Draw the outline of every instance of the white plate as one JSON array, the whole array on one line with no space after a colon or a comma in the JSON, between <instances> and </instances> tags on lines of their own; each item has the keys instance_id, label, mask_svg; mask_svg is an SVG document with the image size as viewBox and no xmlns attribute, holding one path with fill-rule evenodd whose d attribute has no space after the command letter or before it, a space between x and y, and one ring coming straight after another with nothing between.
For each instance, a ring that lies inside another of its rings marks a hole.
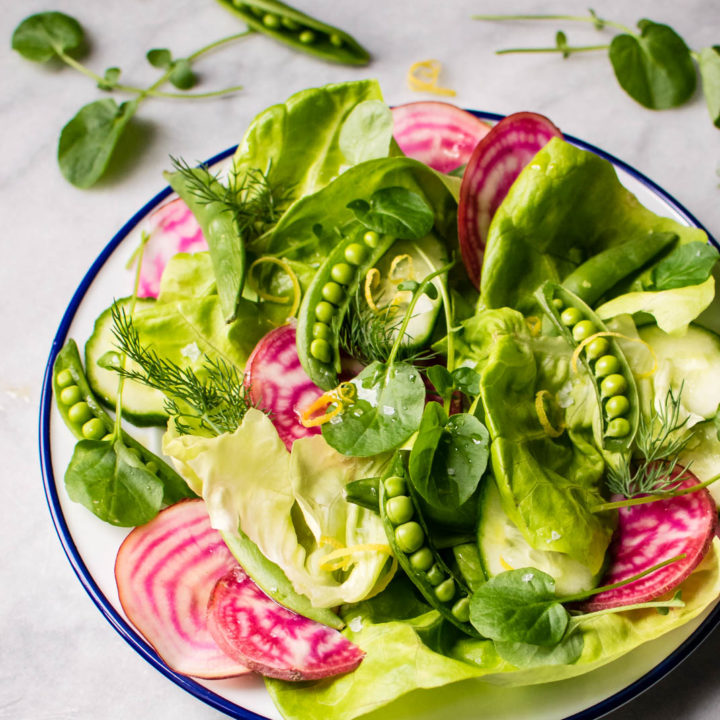
<instances>
[{"instance_id":1,"label":"white plate","mask_svg":"<svg viewBox=\"0 0 720 720\"><path fill-rule=\"evenodd\" d=\"M74 337L81 346L92 330L94 319L116 298L128 295L132 286L132 278L125 264L140 242L140 230L147 215L172 194L168 187L135 214L108 244L87 273L69 303L52 344L43 385L40 415L40 451L46 496L56 530L68 558L82 585L110 624L143 657L159 671L204 702L235 718L281 718L257 676L217 681L196 681L170 671L127 621L118 602L113 570L117 549L128 531L103 523L82 506L69 501L62 482L75 442L54 407L52 396L52 368L56 355L68 337ZM389 707L386 717L431 720L443 717L476 718L480 709L484 720L526 720L531 707L533 720L592 720L624 704L659 680L693 651L720 620L720 604L696 620L629 653L621 659L595 671L569 680L509 690L475 680L447 686L438 690L414 692ZM688 211L653 182L623 162L582 141L566 135L566 139L613 162L621 181L653 212L673 218L686 225L703 227ZM133 432L156 448L157 432L150 430ZM233 148L207 161L212 166L229 157ZM495 121L502 116L478 112L478 117Z\"/></svg>"}]
</instances>

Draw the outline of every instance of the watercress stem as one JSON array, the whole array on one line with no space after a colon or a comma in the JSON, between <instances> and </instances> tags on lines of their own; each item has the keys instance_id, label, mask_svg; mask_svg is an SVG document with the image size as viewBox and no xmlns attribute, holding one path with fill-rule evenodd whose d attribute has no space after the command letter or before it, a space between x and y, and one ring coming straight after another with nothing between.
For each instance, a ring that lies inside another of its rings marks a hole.
<instances>
[{"instance_id":1,"label":"watercress stem","mask_svg":"<svg viewBox=\"0 0 720 720\"><path fill-rule=\"evenodd\" d=\"M719 473L708 480L680 490L662 493L635 498L626 499L621 501L603 503L592 508L593 513L603 512L609 510L614 510L626 507L630 507L634 506L677 497L695 492L708 486L720 479Z\"/></svg>"},{"instance_id":2,"label":"watercress stem","mask_svg":"<svg viewBox=\"0 0 720 720\"><path fill-rule=\"evenodd\" d=\"M472 15L471 19L483 21L529 20L531 21L540 20L555 20L575 22L588 22L593 24L599 29L604 26L610 26L629 34L635 35L634 31L623 24L601 18L590 16L577 16L558 14L520 14L516 15Z\"/></svg>"},{"instance_id":3,"label":"watercress stem","mask_svg":"<svg viewBox=\"0 0 720 720\"><path fill-rule=\"evenodd\" d=\"M515 53L560 53L567 54L577 52L584 52L604 50L609 50L609 45L606 44L602 45L580 46L553 47L531 48L511 48L496 50L495 54L499 55Z\"/></svg>"},{"instance_id":4,"label":"watercress stem","mask_svg":"<svg viewBox=\"0 0 720 720\"><path fill-rule=\"evenodd\" d=\"M668 608L683 607L686 605L681 599L674 599L663 601L655 601L638 603L599 610L593 612L576 615L571 615L571 621L576 624L595 617L613 613L629 611L638 609L655 608Z\"/></svg>"}]
</instances>

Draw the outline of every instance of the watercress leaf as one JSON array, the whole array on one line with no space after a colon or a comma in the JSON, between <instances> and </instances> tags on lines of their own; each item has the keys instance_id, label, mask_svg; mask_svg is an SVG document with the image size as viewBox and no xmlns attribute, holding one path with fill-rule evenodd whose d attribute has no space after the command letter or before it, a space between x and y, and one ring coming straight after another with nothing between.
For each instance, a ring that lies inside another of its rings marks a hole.
<instances>
[{"instance_id":1,"label":"watercress leaf","mask_svg":"<svg viewBox=\"0 0 720 720\"><path fill-rule=\"evenodd\" d=\"M98 87L103 90L112 90L116 86L121 74L121 69L117 67L111 67L106 69L103 80L98 82Z\"/></svg>"},{"instance_id":2,"label":"watercress leaf","mask_svg":"<svg viewBox=\"0 0 720 720\"><path fill-rule=\"evenodd\" d=\"M614 37L610 45L609 56L617 79L622 88L635 100L646 107L653 109L665 109L683 104L690 98L696 88L696 72L689 49L681 37L669 26L642 19L637 23L641 31L640 35L621 34Z\"/></svg>"},{"instance_id":3,"label":"watercress leaf","mask_svg":"<svg viewBox=\"0 0 720 720\"><path fill-rule=\"evenodd\" d=\"M720 128L720 46L716 45L702 49L698 56L698 62L702 83L703 91L712 122L716 127Z\"/></svg>"},{"instance_id":4,"label":"watercress leaf","mask_svg":"<svg viewBox=\"0 0 720 720\"><path fill-rule=\"evenodd\" d=\"M154 67L162 69L168 69L172 63L172 56L170 51L165 48L156 48L150 50L146 53L146 57L149 63Z\"/></svg>"},{"instance_id":5,"label":"watercress leaf","mask_svg":"<svg viewBox=\"0 0 720 720\"><path fill-rule=\"evenodd\" d=\"M708 279L719 256L718 250L709 244L698 241L694 241L679 246L663 259L653 268L652 279L654 290L668 290L701 284Z\"/></svg>"},{"instance_id":6,"label":"watercress leaf","mask_svg":"<svg viewBox=\"0 0 720 720\"><path fill-rule=\"evenodd\" d=\"M453 377L444 365L433 365L427 369L426 374L428 378L440 396L444 398L451 392L454 386L454 382Z\"/></svg>"},{"instance_id":7,"label":"watercress leaf","mask_svg":"<svg viewBox=\"0 0 720 720\"><path fill-rule=\"evenodd\" d=\"M423 294L430 298L432 300L436 300L438 297L438 291L436 286L432 283L425 286L423 290Z\"/></svg>"},{"instance_id":8,"label":"watercress leaf","mask_svg":"<svg viewBox=\"0 0 720 720\"><path fill-rule=\"evenodd\" d=\"M455 387L469 397L476 397L480 392L480 375L473 369L469 367L459 367L452 371L452 381Z\"/></svg>"},{"instance_id":9,"label":"watercress leaf","mask_svg":"<svg viewBox=\"0 0 720 720\"><path fill-rule=\"evenodd\" d=\"M120 441L111 442L107 441L81 440L76 446L65 475L65 482L69 497L73 500L82 504L102 520L117 526L129 527L143 524L154 518L161 506L163 495L163 483L157 476L147 470L139 459Z\"/></svg>"},{"instance_id":10,"label":"watercress leaf","mask_svg":"<svg viewBox=\"0 0 720 720\"><path fill-rule=\"evenodd\" d=\"M357 388L357 399L332 421L323 425L322 433L328 444L345 455L359 457L369 457L395 448L403 444L417 428L422 416L425 399L425 387L419 372L412 365L397 363L389 367L375 361L350 382Z\"/></svg>"},{"instance_id":11,"label":"watercress leaf","mask_svg":"<svg viewBox=\"0 0 720 720\"><path fill-rule=\"evenodd\" d=\"M78 21L72 17L60 12L42 12L25 18L16 28L12 37L12 48L17 51L26 59L38 62L45 62L62 53L75 54L84 48L84 32Z\"/></svg>"},{"instance_id":12,"label":"watercress leaf","mask_svg":"<svg viewBox=\"0 0 720 720\"><path fill-rule=\"evenodd\" d=\"M411 481L419 494L432 505L441 504L438 499L432 476L434 457L444 433L444 427L448 419L447 414L442 406L436 402L432 401L425 405L415 441L409 457L408 466Z\"/></svg>"},{"instance_id":13,"label":"watercress leaf","mask_svg":"<svg viewBox=\"0 0 720 720\"><path fill-rule=\"evenodd\" d=\"M577 661L581 656L584 646L584 635L573 627L558 644L548 646L536 645L519 642L494 642L495 648L501 658L520 668L544 667L554 665L568 665Z\"/></svg>"},{"instance_id":14,"label":"watercress leaf","mask_svg":"<svg viewBox=\"0 0 720 720\"><path fill-rule=\"evenodd\" d=\"M363 200L352 201L347 206L364 226L372 230L404 239L421 239L432 229L434 222L434 214L432 209L420 195L402 186L392 186L376 190L370 198L369 204Z\"/></svg>"},{"instance_id":15,"label":"watercress leaf","mask_svg":"<svg viewBox=\"0 0 720 720\"><path fill-rule=\"evenodd\" d=\"M87 188L94 184L106 170L113 152L123 132L136 111L138 104L136 100L125 102L119 105L112 99L108 98L92 102L82 107L74 117L66 124L61 133L58 148L58 160L62 173L68 181L80 188Z\"/></svg>"},{"instance_id":16,"label":"watercress leaf","mask_svg":"<svg viewBox=\"0 0 720 720\"><path fill-rule=\"evenodd\" d=\"M519 642L533 645L552 646L561 641L569 621L569 615L555 595L555 581L551 576L534 568L522 568L501 573L490 579L473 593L470 600L470 621L480 634L495 641L514 643Z\"/></svg>"},{"instance_id":17,"label":"watercress leaf","mask_svg":"<svg viewBox=\"0 0 720 720\"><path fill-rule=\"evenodd\" d=\"M398 284L398 290L411 292L414 293L419 287L420 283L414 280L405 280Z\"/></svg>"},{"instance_id":18,"label":"watercress leaf","mask_svg":"<svg viewBox=\"0 0 720 720\"><path fill-rule=\"evenodd\" d=\"M168 79L177 89L186 90L191 88L197 83L197 77L191 68L190 62L184 58L175 62Z\"/></svg>"},{"instance_id":19,"label":"watercress leaf","mask_svg":"<svg viewBox=\"0 0 720 720\"><path fill-rule=\"evenodd\" d=\"M558 31L556 34L556 45L557 49L561 51L564 59L565 58L569 57L571 53L568 49L568 45L567 38L566 34L562 31Z\"/></svg>"}]
</instances>

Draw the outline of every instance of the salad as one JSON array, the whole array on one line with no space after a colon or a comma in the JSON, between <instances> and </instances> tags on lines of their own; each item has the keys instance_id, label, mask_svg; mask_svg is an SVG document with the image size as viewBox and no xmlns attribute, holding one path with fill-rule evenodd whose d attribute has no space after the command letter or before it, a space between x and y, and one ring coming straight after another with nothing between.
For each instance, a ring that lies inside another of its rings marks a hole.
<instances>
[{"instance_id":1,"label":"salad","mask_svg":"<svg viewBox=\"0 0 720 720\"><path fill-rule=\"evenodd\" d=\"M511 686L547 683L590 672L698 617L720 596L720 541L716 536L720 467L720 343L714 273L718 254L703 231L651 213L620 183L610 162L567 142L548 118L524 111L490 125L447 103L416 103L389 109L374 80L306 90L256 116L222 174L175 159L167 178L176 194L148 217L125 298L109 298L81 352L72 339L58 352L52 380L57 409L78 440L64 478L68 496L111 525L132 528L118 551L115 568L119 600L128 618L173 671L205 680L259 673L283 718L353 718L382 709L404 694L467 680ZM139 440L156 427L162 450Z\"/></svg>"}]
</instances>

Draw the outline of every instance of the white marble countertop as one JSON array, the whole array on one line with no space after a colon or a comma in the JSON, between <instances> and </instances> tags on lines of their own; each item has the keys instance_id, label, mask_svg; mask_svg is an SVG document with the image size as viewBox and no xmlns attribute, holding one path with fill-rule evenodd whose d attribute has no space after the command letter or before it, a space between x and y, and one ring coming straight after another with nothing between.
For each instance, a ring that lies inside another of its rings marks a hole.
<instances>
[{"instance_id":1,"label":"white marble countertop","mask_svg":"<svg viewBox=\"0 0 720 720\"><path fill-rule=\"evenodd\" d=\"M664 188L720 239L720 130L711 126L700 91L681 109L654 113L635 104L619 88L603 53L587 53L564 60L557 54L496 56L499 47L553 44L555 30L563 27L577 44L598 43L593 27L552 22L482 23L470 21L472 12L537 12L561 9L584 15L587 4L571 0L551 6L538 0L494 2L482 0L365 0L361 4L328 0L297 0L297 6L352 32L374 55L370 67L357 69L328 64L293 52L258 35L206 57L198 66L205 89L241 83L247 89L225 100L189 101L150 100L142 106L133 162L125 161L92 191L77 190L62 179L55 160L58 131L81 105L101 96L92 83L75 72L30 64L9 49L11 31L25 15L52 7L80 18L92 42L88 63L97 70L121 64L126 79L149 84L156 75L143 56L150 47L170 47L178 56L241 28L241 24L211 0L113 0L91 3L80 0L5 2L0 20L2 87L0 102L0 196L5 261L0 265L4 351L0 356L0 431L5 499L0 510L0 718L47 720L150 718L155 720L219 718L220 714L170 683L135 654L98 613L72 572L53 529L43 492L36 445L39 393L50 344L65 307L89 265L123 222L164 186L161 175L171 153L192 161L205 159L236 143L256 112L306 86L369 76L377 77L390 104L432 98L409 90L405 76L412 62L435 57L444 64L443 84L456 89L458 105L504 113L528 109L548 115L564 132L585 139L629 163ZM717 667L720 633L716 630L693 656L651 690L609 716L615 720L638 718L704 720L717 719L720 696ZM720 4L713 0L597 0L597 14L631 25L644 16L672 26L696 49L720 42Z\"/></svg>"}]
</instances>

